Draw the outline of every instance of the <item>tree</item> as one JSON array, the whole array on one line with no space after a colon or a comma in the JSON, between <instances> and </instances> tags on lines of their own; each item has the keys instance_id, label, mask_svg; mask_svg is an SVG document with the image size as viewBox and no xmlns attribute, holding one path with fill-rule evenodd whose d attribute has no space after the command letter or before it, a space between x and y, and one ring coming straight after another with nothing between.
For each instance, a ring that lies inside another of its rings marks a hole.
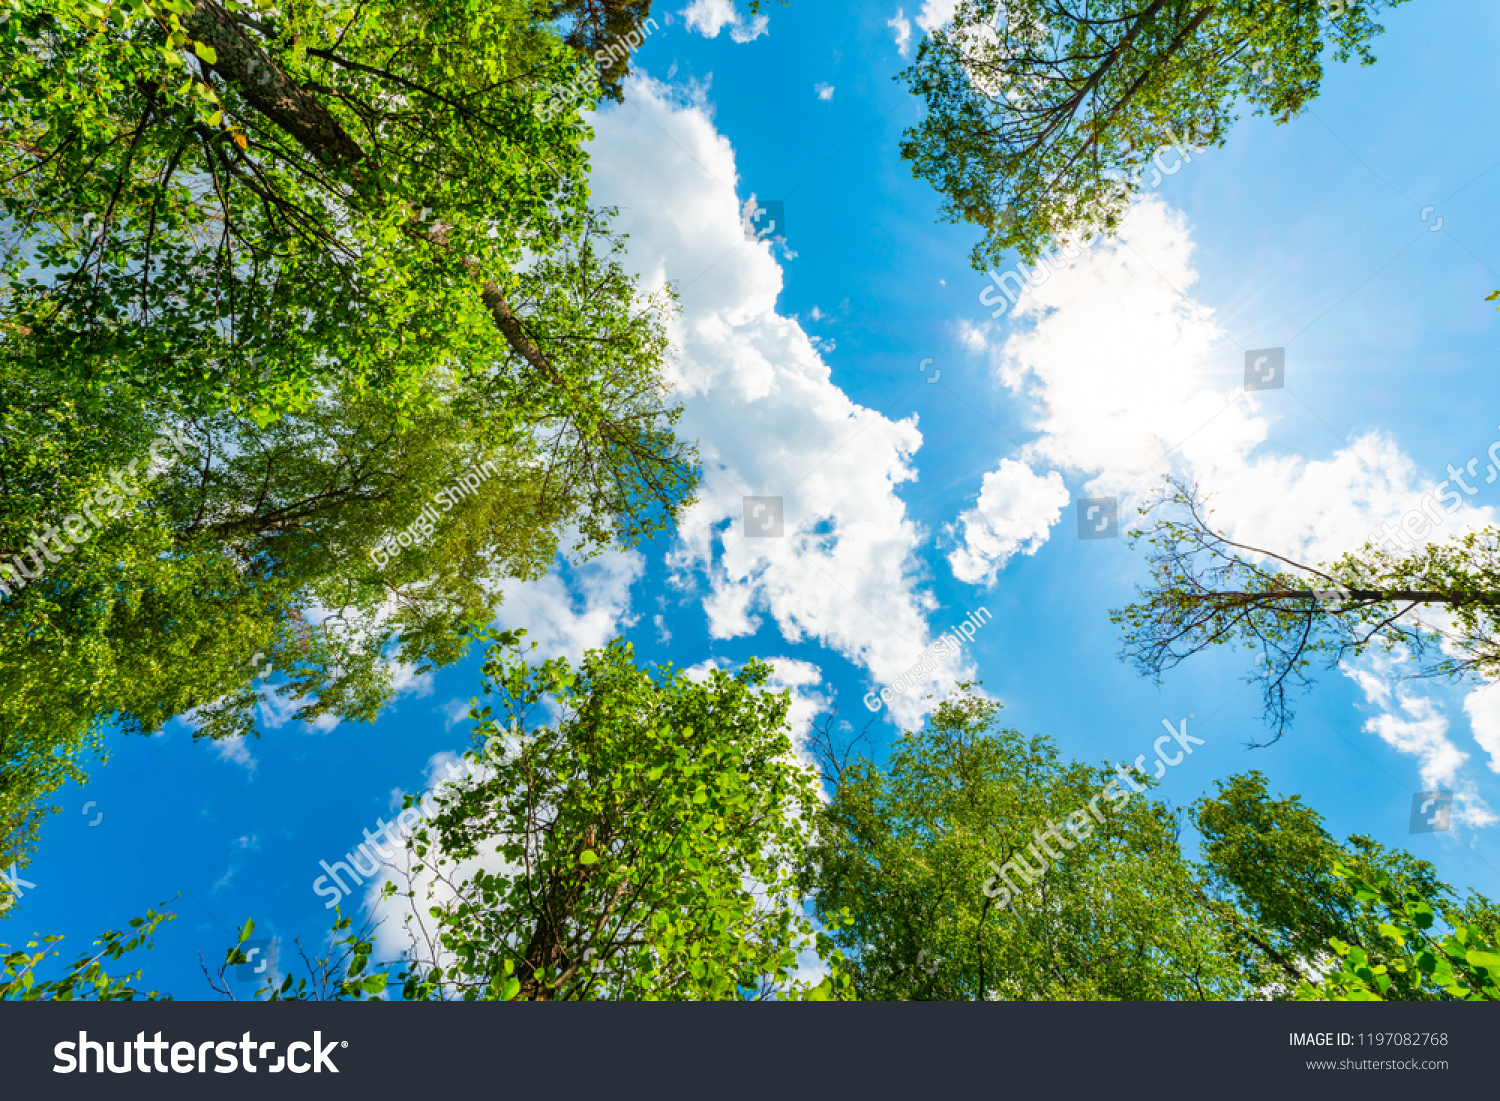
<instances>
[{"instance_id":1,"label":"tree","mask_svg":"<svg viewBox=\"0 0 1500 1101\"><path fill-rule=\"evenodd\" d=\"M137 466L166 424L126 391L112 416L95 422L43 381L0 374L9 387L14 445L0 459L0 546L30 551L0 562L0 687L0 846L18 856L33 845L45 797L67 779L82 780L78 763L108 723L147 734L188 711L199 734L211 737L251 736L267 669L278 670L278 692L303 704L296 717L373 720L392 693L391 659L424 669L458 660L467 645L461 628L499 613L503 579L540 577L560 550L585 558L611 545L631 546L665 527L690 497L695 472L666 440L644 454L613 454L552 423L518 421L505 397L507 379L442 371L423 384L432 396L409 411L357 386L327 387L308 404L263 426L227 410L193 416L175 429L184 455L121 480L111 470ZM548 310L569 340L608 335L575 309L541 263L525 284L560 300ZM97 517L101 524L59 558L55 540L43 556L33 537L70 514ZM650 376L608 380L632 401L648 419L661 399ZM113 518L95 501L97 490L123 484L142 491L123 515ZM652 341L642 358L658 357L667 342L656 304L632 338ZM587 259L595 285L629 282L608 252ZM408 530L417 536L413 547L383 546Z\"/></svg>"},{"instance_id":2,"label":"tree","mask_svg":"<svg viewBox=\"0 0 1500 1101\"><path fill-rule=\"evenodd\" d=\"M308 976L295 979L289 971L278 985L268 973L266 984L252 993L252 998L270 1001L365 1001L379 999L386 991L389 974L370 967L370 961L375 949L372 926L368 923L357 933L351 931L351 919L340 916L333 925L329 939L330 943L321 957L309 956L299 940L295 941ZM248 963L250 958L244 949L255 928L254 920L248 919L240 929L237 943L229 949L216 974L211 975L200 957L200 966L211 989L231 1000L236 1000L224 973L228 968Z\"/></svg>"},{"instance_id":3,"label":"tree","mask_svg":"<svg viewBox=\"0 0 1500 1101\"><path fill-rule=\"evenodd\" d=\"M1430 998L1437 992L1421 980L1420 969L1396 970L1397 957L1387 939L1391 913L1361 883L1380 882L1395 896L1419 897L1447 919L1494 931L1500 909L1477 893L1460 906L1449 886L1437 879L1432 865L1400 850L1389 851L1369 837L1354 834L1340 845L1324 829L1320 815L1295 797L1271 799L1264 774L1254 771L1217 782L1217 794L1193 805L1193 820L1201 835L1199 872L1212 903L1223 917L1241 970L1257 991L1280 998L1299 996L1353 948L1356 959L1373 967L1393 966L1386 997L1410 1000Z\"/></svg>"},{"instance_id":4,"label":"tree","mask_svg":"<svg viewBox=\"0 0 1500 1101\"><path fill-rule=\"evenodd\" d=\"M636 29L645 25L650 17L651 0L552 0L550 15L567 26L562 41L596 61L602 94L615 102L623 102L623 85L630 72L629 49L622 48L630 36L641 33Z\"/></svg>"},{"instance_id":5,"label":"tree","mask_svg":"<svg viewBox=\"0 0 1500 1101\"><path fill-rule=\"evenodd\" d=\"M1324 49L1331 45L1336 61L1374 62L1368 42L1383 30L1371 18L1395 0L960 0L951 22L921 42L914 64L899 76L925 101L927 116L904 134L901 155L944 196L943 214L949 222L966 221L985 231L970 258L978 271L999 263L1006 248L1032 263L1048 241L1059 243L1115 229L1139 186L1141 173L1165 147L1222 145L1241 100L1280 123L1298 115L1320 90Z\"/></svg>"},{"instance_id":6,"label":"tree","mask_svg":"<svg viewBox=\"0 0 1500 1101\"><path fill-rule=\"evenodd\" d=\"M622 640L586 654L576 672L563 658L525 665L519 632L483 633L493 644L484 670L486 703L476 705L471 779L452 785L423 825L410 796L399 824L413 830L407 863L385 887L385 897L409 899L411 947L400 986L405 999L725 999L826 996L837 988L831 978L819 987L796 977L799 955L819 945L794 892L794 868L815 803L813 777L794 755L786 720L790 697L762 691L771 667L753 660L733 674L715 668L699 680L669 668L640 669ZM552 701L557 718L539 723L537 710Z\"/></svg>"},{"instance_id":7,"label":"tree","mask_svg":"<svg viewBox=\"0 0 1500 1101\"><path fill-rule=\"evenodd\" d=\"M1060 760L1053 742L998 727L999 706L967 686L940 704L921 729L900 735L882 768L865 759L838 764L839 781L819 819L801 878L819 917L840 923L831 936L847 955L846 967L857 997L884 999L1224 999L1250 993L1227 949L1220 916L1204 900L1199 883L1178 850L1175 815L1141 792L1155 783L1148 775Z\"/></svg>"},{"instance_id":8,"label":"tree","mask_svg":"<svg viewBox=\"0 0 1500 1101\"><path fill-rule=\"evenodd\" d=\"M424 383L439 368L488 379L518 423L547 423L588 455L624 470L685 455L671 434L672 410L660 400L662 346L631 280L613 277L586 243L603 216L590 212L577 111L543 119L533 107L550 85L571 77L581 61L550 32L540 0L504 0L470 12L443 5L290 3L253 14L206 0L160 0L111 9L103 21L81 0L26 0L0 28L0 118L14 138L0 151L0 210L11 229L0 255L0 288L8 309L0 355L73 384L90 411L122 380L136 380L155 404L188 415L228 408L266 419L310 401L318 386L377 387L403 410L431 395Z\"/></svg>"},{"instance_id":9,"label":"tree","mask_svg":"<svg viewBox=\"0 0 1500 1101\"><path fill-rule=\"evenodd\" d=\"M1398 651L1420 662L1419 675L1457 678L1500 675L1496 608L1500 603L1500 531L1489 527L1403 553L1369 543L1329 564L1308 565L1276 552L1233 541L1212 526L1212 512L1198 487L1170 480L1141 510L1157 520L1131 537L1134 546L1145 540L1153 580L1137 602L1111 612L1111 620L1125 629L1123 656L1152 678L1215 645L1244 646L1257 652L1257 669L1249 678L1262 686L1266 719L1279 739L1294 719L1291 695L1312 685L1308 670L1319 661L1330 668L1364 653Z\"/></svg>"},{"instance_id":10,"label":"tree","mask_svg":"<svg viewBox=\"0 0 1500 1101\"><path fill-rule=\"evenodd\" d=\"M209 736L251 733L259 655L290 677L302 714L371 718L389 694L388 648L415 664L452 662L462 651L461 624L494 615L499 578L537 576L572 529L582 556L663 530L690 501L697 475L694 448L676 438L663 372L672 289L645 297L619 263L606 212L589 209L578 113L539 120L535 101L580 64L549 28L543 4L508 0L461 12L446 5L291 3L258 7L172 0L96 9L74 0L20 0L0 27L0 218L0 388L5 396L0 497L0 845L19 860L34 840L46 794L82 774L77 761L110 722L146 732L189 710ZM134 508L44 567L35 535L90 506L92 496L168 430L192 440L192 462L149 462L129 492ZM382 568L371 563L377 541L408 527L460 471L476 463L497 474L440 525L439 535ZM348 628L336 646L305 620L329 612Z\"/></svg>"},{"instance_id":11,"label":"tree","mask_svg":"<svg viewBox=\"0 0 1500 1101\"><path fill-rule=\"evenodd\" d=\"M1493 906L1485 905L1482 924L1464 920L1472 915L1464 910L1456 913L1441 894L1409 887L1400 890L1386 874L1370 879L1340 864L1335 873L1346 880L1357 899L1380 903L1385 919L1377 928L1380 950L1377 956L1358 945L1331 938L1329 943L1337 962L1320 981L1305 982L1298 991L1299 1000L1368 1001L1404 999L1484 1001L1500 1000L1500 957ZM1445 936L1438 921L1446 923L1448 931Z\"/></svg>"},{"instance_id":12,"label":"tree","mask_svg":"<svg viewBox=\"0 0 1500 1101\"><path fill-rule=\"evenodd\" d=\"M488 5L482 14L431 6L291 3L251 15L240 6L181 0L112 7L104 20L74 0L23 3L3 26L7 143L4 212L15 231L5 255L8 290L16 305L11 338L47 352L76 378L146 376L181 399L254 400L271 391L293 402L329 376L385 382L398 394L417 384L432 363L476 355L474 321L533 352L504 294L476 276L490 268L511 283L507 270L526 244L544 253L577 225L582 212L580 158L565 119L544 134L526 110L535 88L572 66L571 53L549 38L524 0ZM532 163L516 156L522 147L543 155ZM75 93L59 98L47 89L67 86Z\"/></svg>"},{"instance_id":13,"label":"tree","mask_svg":"<svg viewBox=\"0 0 1500 1101\"><path fill-rule=\"evenodd\" d=\"M131 934L121 930L106 931L94 944L98 952L81 954L58 979L38 980L35 969L49 957L59 954L48 949L63 938L59 935L50 935L28 943L27 949L40 946L42 951L34 953L0 943L0 1000L35 1001L105 1001L170 1000L169 996L153 991L143 991L132 985L140 980L140 970L118 978L110 978L101 961L120 959L127 953L142 947L152 948L151 936L162 921L175 919L175 915L149 910L145 916L130 919Z\"/></svg>"}]
</instances>

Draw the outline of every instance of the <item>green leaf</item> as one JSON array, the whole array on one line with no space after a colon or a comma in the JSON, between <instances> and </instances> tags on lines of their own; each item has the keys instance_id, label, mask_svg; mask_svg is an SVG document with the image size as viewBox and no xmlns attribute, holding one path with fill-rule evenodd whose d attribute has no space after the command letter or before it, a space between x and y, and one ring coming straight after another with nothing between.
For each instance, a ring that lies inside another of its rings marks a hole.
<instances>
[{"instance_id":1,"label":"green leaf","mask_svg":"<svg viewBox=\"0 0 1500 1101\"><path fill-rule=\"evenodd\" d=\"M1472 966L1484 968L1495 976L1500 977L1500 953L1469 949L1466 953L1465 958Z\"/></svg>"}]
</instances>

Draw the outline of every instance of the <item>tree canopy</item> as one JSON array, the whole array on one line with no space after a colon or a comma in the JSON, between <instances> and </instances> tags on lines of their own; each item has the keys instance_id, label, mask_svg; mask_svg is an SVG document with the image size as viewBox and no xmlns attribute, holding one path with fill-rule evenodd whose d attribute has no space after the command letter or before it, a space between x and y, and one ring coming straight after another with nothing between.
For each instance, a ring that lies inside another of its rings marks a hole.
<instances>
[{"instance_id":1,"label":"tree canopy","mask_svg":"<svg viewBox=\"0 0 1500 1101\"><path fill-rule=\"evenodd\" d=\"M397 864L385 897L410 899L411 946L402 990L406 998L561 1000L586 999L713 999L807 995L812 985L798 977L799 954L817 948L817 935L799 909L794 869L815 804L813 774L795 757L787 723L790 694L764 691L771 668L754 660L733 674L715 668L698 680L674 669L640 669L624 641L587 653L576 671L562 658L527 665L516 633L492 634L482 694L474 707L477 774L451 788L437 814L414 830L411 865ZM543 723L537 713L551 696L557 718Z\"/></svg>"},{"instance_id":2,"label":"tree canopy","mask_svg":"<svg viewBox=\"0 0 1500 1101\"><path fill-rule=\"evenodd\" d=\"M894 743L883 768L861 758L844 767L807 856L803 882L821 916L835 921L847 909L850 921L831 935L847 955L847 969L857 997L878 999L1234 999L1250 993L1225 948L1219 916L1199 901L1200 887L1178 849L1175 817L1165 805L1140 793L1155 783L1148 775L1129 779L1124 769L1062 761L1050 740L998 726L999 705L968 690L941 702L921 731L906 732Z\"/></svg>"},{"instance_id":3,"label":"tree canopy","mask_svg":"<svg viewBox=\"0 0 1500 1101\"><path fill-rule=\"evenodd\" d=\"M1210 504L1199 487L1168 479L1141 511L1154 520L1131 536L1134 545L1145 545L1152 580L1136 602L1111 612L1113 621L1125 629L1123 655L1145 675L1155 678L1203 650L1223 644L1248 649L1256 656L1250 679L1262 687L1266 719L1278 739L1295 718L1294 697L1313 683L1309 671L1318 664L1330 668L1366 652L1397 652L1418 664L1413 674L1457 678L1500 674L1497 609L1500 604L1500 532L1490 527L1405 550L1388 536L1381 546L1372 541L1330 563L1305 564L1279 552L1231 540L1214 526Z\"/></svg>"},{"instance_id":4,"label":"tree canopy","mask_svg":"<svg viewBox=\"0 0 1500 1101\"><path fill-rule=\"evenodd\" d=\"M1141 175L1161 150L1222 145L1242 103L1280 123L1297 116L1320 91L1326 50L1338 61L1374 62L1369 43L1382 29L1372 18L1397 0L960 0L951 21L923 40L913 64L900 76L925 103L926 117L904 134L900 154L945 197L942 212L947 221L971 223L985 232L970 256L977 271L997 264L1007 248L1032 262L1045 246L1114 231L1141 185Z\"/></svg>"},{"instance_id":5,"label":"tree canopy","mask_svg":"<svg viewBox=\"0 0 1500 1101\"><path fill-rule=\"evenodd\" d=\"M249 733L266 655L306 717L372 718L390 691L389 660L442 665L463 652L462 625L495 617L501 579L537 577L560 551L587 556L667 528L691 499L697 476L695 448L678 438L664 372L672 288L647 295L621 266L607 211L589 206L581 102L544 118L536 108L552 86L595 64L560 39L553 4L519 0L465 6L291 2L259 5L170 0L97 6L75 0L19 0L0 32L0 386L5 397L0 492L0 822L7 859L23 860L51 790L84 776L79 763L109 723L147 732L186 712L211 737ZM455 503L448 489L477 468L486 476ZM416 528L422 537L393 555L387 540ZM183 442L175 452L155 449L164 435Z\"/></svg>"}]
</instances>

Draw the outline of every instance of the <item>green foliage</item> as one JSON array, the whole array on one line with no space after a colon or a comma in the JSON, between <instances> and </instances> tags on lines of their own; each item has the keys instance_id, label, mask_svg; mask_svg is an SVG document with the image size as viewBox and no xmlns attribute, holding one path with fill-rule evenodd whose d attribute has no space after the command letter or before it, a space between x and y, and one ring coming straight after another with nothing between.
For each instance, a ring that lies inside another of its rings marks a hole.
<instances>
[{"instance_id":1,"label":"green foliage","mask_svg":"<svg viewBox=\"0 0 1500 1101\"><path fill-rule=\"evenodd\" d=\"M162 921L174 919L175 915L148 910L145 916L130 919L129 931L109 930L94 942L99 951L80 955L58 979L40 981L34 971L50 955L59 955L47 949L64 938L57 934L30 941L23 948L11 950L10 946L0 942L0 1000L33 1001L107 1001L170 1000L169 995L141 991L131 984L139 981L140 970L114 979L104 970L101 961L118 959L140 947L152 948L151 936Z\"/></svg>"},{"instance_id":2,"label":"green foliage","mask_svg":"<svg viewBox=\"0 0 1500 1101\"><path fill-rule=\"evenodd\" d=\"M786 724L789 695L762 691L771 667L754 660L734 675L715 669L698 681L670 668L638 669L624 641L587 653L576 671L562 658L531 666L521 660L520 632L481 633L493 643L484 671L487 701L474 707L477 773L471 780L445 789L438 811L414 832L404 890L388 882L385 896L410 899L412 944L401 986L405 999L717 999L833 996L847 989L837 970L823 990L796 978L799 954L820 945L797 902L793 871L816 800L811 774L794 756ZM551 704L554 722L536 723L536 709Z\"/></svg>"},{"instance_id":3,"label":"green foliage","mask_svg":"<svg viewBox=\"0 0 1500 1101\"><path fill-rule=\"evenodd\" d=\"M1289 998L1327 963L1329 942L1362 945L1379 956L1386 950L1381 934L1386 918L1368 894L1359 894L1338 871L1347 866L1357 876L1381 880L1424 897L1447 898L1450 888L1436 879L1432 865L1401 851L1390 852L1368 837L1354 835L1342 846L1325 831L1321 817L1296 796L1275 800L1268 795L1265 775L1254 771L1217 782L1216 794L1193 805L1193 820L1202 835L1199 872L1227 926L1240 968L1259 992ZM1420 998L1420 989L1399 975L1393 996ZM1487 900L1475 899L1475 919L1495 913Z\"/></svg>"},{"instance_id":4,"label":"green foliage","mask_svg":"<svg viewBox=\"0 0 1500 1101\"><path fill-rule=\"evenodd\" d=\"M1453 678L1500 676L1500 529L1485 528L1399 554L1368 543L1328 564L1307 565L1271 550L1232 540L1211 525L1212 511L1198 489L1167 478L1160 494L1142 506L1142 515L1156 514L1155 524L1131 534L1132 547L1145 542L1152 581L1136 602L1110 613L1113 622L1124 628L1123 656L1152 678L1211 647L1229 645L1255 651L1258 667L1248 678L1262 687L1266 719L1279 738L1293 721L1292 695L1312 685L1309 669L1318 664L1331 668L1367 653L1396 653L1417 663L1419 675ZM1441 619L1422 613L1425 608L1441 609Z\"/></svg>"},{"instance_id":5,"label":"green foliage","mask_svg":"<svg viewBox=\"0 0 1500 1101\"><path fill-rule=\"evenodd\" d=\"M862 759L845 767L828 806L820 813L801 881L843 951L854 991L864 999L1128 999L1233 998L1247 991L1222 944L1217 915L1202 904L1196 882L1178 852L1173 814L1147 795L1132 795L1109 768L1061 762L1051 741L997 727L999 706L966 687L940 705L921 730L904 733L893 745L884 768ZM1053 855L1044 874L1028 883L1012 872L1017 897L1002 896L997 875L1015 857L1037 869L1039 845ZM1081 812L1077 833L1058 830L1051 849L1045 829ZM1087 810L1105 789L1110 795L1097 803L1102 825Z\"/></svg>"},{"instance_id":6,"label":"green foliage","mask_svg":"<svg viewBox=\"0 0 1500 1101\"><path fill-rule=\"evenodd\" d=\"M1493 908L1486 924L1457 921L1442 892L1409 886L1404 889L1383 873L1371 879L1340 863L1334 873L1347 881L1356 899L1380 905L1385 918L1378 926L1379 954L1336 938L1329 939L1337 960L1321 982L1305 982L1298 991L1299 1000L1368 1001L1403 999L1487 1001L1500 1000L1500 949L1496 941ZM1440 922L1451 922L1447 932L1440 931Z\"/></svg>"},{"instance_id":7,"label":"green foliage","mask_svg":"<svg viewBox=\"0 0 1500 1101\"><path fill-rule=\"evenodd\" d=\"M623 85L631 69L627 38L650 19L651 0L552 0L550 16L566 25L563 42L597 61L602 95L616 102L623 102ZM607 55L602 58L596 56L602 51Z\"/></svg>"},{"instance_id":8,"label":"green foliage","mask_svg":"<svg viewBox=\"0 0 1500 1101\"><path fill-rule=\"evenodd\" d=\"M21 0L0 40L0 118L11 139L0 154L0 210L11 230L0 263L12 315L6 343L95 390L110 379L149 379L154 391L190 408L227 406L266 417L309 400L315 386L331 380L379 386L395 398L410 400L435 363L494 363L494 329L465 258L503 282L525 248L545 254L580 230L585 211L581 131L573 117L543 124L530 109L539 88L570 73L578 61L538 21L540 12L527 0L455 7L436 3L321 4L299 0L261 10L178 0L113 5L102 25L79 0ZM416 229L441 223L445 250Z\"/></svg>"},{"instance_id":9,"label":"green foliage","mask_svg":"<svg viewBox=\"0 0 1500 1101\"><path fill-rule=\"evenodd\" d=\"M1320 90L1325 49L1332 46L1334 59L1374 62L1368 42L1382 30L1370 16L1402 0L1346 0L1335 7L1312 0L961 0L951 23L923 40L913 65L900 76L925 100L927 116L903 136L902 156L945 197L943 212L949 222L968 221L986 233L970 257L978 271L998 262L1007 248L1032 262L1049 241L1060 243L1116 229L1154 155L1166 146L1222 145L1242 102L1282 123L1299 114Z\"/></svg>"},{"instance_id":10,"label":"green foliage","mask_svg":"<svg viewBox=\"0 0 1500 1101\"><path fill-rule=\"evenodd\" d=\"M82 772L107 725L145 733L188 711L205 737L252 734L257 674L272 666L302 717L372 718L391 694L389 657L427 668L461 656L463 624L494 618L501 578L539 576L572 531L579 557L646 538L672 525L697 484L695 449L677 439L663 373L673 289L645 296L621 266L607 211L590 210L578 113L545 119L533 108L585 62L558 39L543 0L495 0L482 5L151 0L101 6L82 0L13 0L0 36L0 328L0 582L37 533L86 508L116 470L141 466L151 441L169 429L193 440L193 454L177 464L146 463L128 504L22 591L0 593L0 850L21 860L33 846L49 793ZM414 546L381 563L370 551L411 524L465 469L497 470ZM338 634L308 627L329 612Z\"/></svg>"},{"instance_id":11,"label":"green foliage","mask_svg":"<svg viewBox=\"0 0 1500 1101\"><path fill-rule=\"evenodd\" d=\"M332 944L322 957L313 959L302 953L309 976L296 978L288 972L277 985L269 975L266 984L254 993L255 999L269 1001L356 1001L383 1000L389 978L387 973L370 969L370 958L374 950L373 937L368 926L357 933L350 932L351 920L340 914L331 931ZM218 972L218 981L208 980L215 990L233 999L233 995L223 977L226 968L249 963L244 947L254 931L254 920L248 919L240 930L237 943L228 950Z\"/></svg>"}]
</instances>

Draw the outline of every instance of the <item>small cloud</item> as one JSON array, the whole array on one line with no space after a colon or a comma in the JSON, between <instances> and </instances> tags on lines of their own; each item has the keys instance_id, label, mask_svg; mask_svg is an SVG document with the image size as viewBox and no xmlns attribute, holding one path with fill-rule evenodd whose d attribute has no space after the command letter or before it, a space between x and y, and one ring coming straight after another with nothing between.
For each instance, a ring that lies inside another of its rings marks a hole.
<instances>
[{"instance_id":1,"label":"small cloud","mask_svg":"<svg viewBox=\"0 0 1500 1101\"><path fill-rule=\"evenodd\" d=\"M1004 458L997 470L985 474L976 506L964 512L947 531L958 536L961 545L948 556L955 578L970 584L993 586L999 572L1015 554L1032 555L1047 540L1051 527L1057 523L1070 496L1058 471L1039 476L1026 463Z\"/></svg>"},{"instance_id":2,"label":"small cloud","mask_svg":"<svg viewBox=\"0 0 1500 1101\"><path fill-rule=\"evenodd\" d=\"M812 320L819 321L827 316L816 305L811 308L809 315Z\"/></svg>"},{"instance_id":3,"label":"small cloud","mask_svg":"<svg viewBox=\"0 0 1500 1101\"><path fill-rule=\"evenodd\" d=\"M445 729L449 729L466 720L471 708L471 701L466 698L455 698L442 705L441 709L445 717Z\"/></svg>"},{"instance_id":4,"label":"small cloud","mask_svg":"<svg viewBox=\"0 0 1500 1101\"><path fill-rule=\"evenodd\" d=\"M665 644L671 641L672 635L666 624L665 617L660 614L655 614L653 621L658 633L657 637L658 641Z\"/></svg>"},{"instance_id":5,"label":"small cloud","mask_svg":"<svg viewBox=\"0 0 1500 1101\"><path fill-rule=\"evenodd\" d=\"M217 882L212 887L211 892L216 894L220 889L228 885L235 874L238 870L236 866L231 865Z\"/></svg>"},{"instance_id":6,"label":"small cloud","mask_svg":"<svg viewBox=\"0 0 1500 1101\"><path fill-rule=\"evenodd\" d=\"M738 43L746 43L768 32L768 16L758 15L747 21L737 9L732 0L695 0L690 6L680 12L684 18L688 29L696 31L708 38L716 38L725 27L729 27L731 38Z\"/></svg>"},{"instance_id":7,"label":"small cloud","mask_svg":"<svg viewBox=\"0 0 1500 1101\"><path fill-rule=\"evenodd\" d=\"M242 836L234 840L234 843L242 849L248 849L250 850L259 849L259 841L258 834L254 834L247 836Z\"/></svg>"},{"instance_id":8,"label":"small cloud","mask_svg":"<svg viewBox=\"0 0 1500 1101\"><path fill-rule=\"evenodd\" d=\"M825 101L832 100L835 90L834 86L825 82L821 82L815 86L815 90L819 99Z\"/></svg>"},{"instance_id":9,"label":"small cloud","mask_svg":"<svg viewBox=\"0 0 1500 1101\"><path fill-rule=\"evenodd\" d=\"M887 22L887 26L891 27L894 33L896 46L899 54L903 59L910 56L912 36L912 24L904 15L904 9L898 8L896 15Z\"/></svg>"},{"instance_id":10,"label":"small cloud","mask_svg":"<svg viewBox=\"0 0 1500 1101\"><path fill-rule=\"evenodd\" d=\"M967 319L960 319L958 336L961 343L971 352L978 353L985 351L988 346L988 339L985 330L975 325Z\"/></svg>"},{"instance_id":11,"label":"small cloud","mask_svg":"<svg viewBox=\"0 0 1500 1101\"><path fill-rule=\"evenodd\" d=\"M424 673L418 673L414 665L398 661L391 664L391 673L394 692L398 696L410 693L421 699L434 691L434 675L431 671Z\"/></svg>"},{"instance_id":12,"label":"small cloud","mask_svg":"<svg viewBox=\"0 0 1500 1101\"><path fill-rule=\"evenodd\" d=\"M338 716L329 713L325 713L316 717L309 725L312 731L318 733L328 733L337 727L341 721Z\"/></svg>"},{"instance_id":13,"label":"small cloud","mask_svg":"<svg viewBox=\"0 0 1500 1101\"><path fill-rule=\"evenodd\" d=\"M253 773L259 765L249 750L244 736L235 736L216 740L212 743L220 759L242 766L248 771Z\"/></svg>"}]
</instances>

